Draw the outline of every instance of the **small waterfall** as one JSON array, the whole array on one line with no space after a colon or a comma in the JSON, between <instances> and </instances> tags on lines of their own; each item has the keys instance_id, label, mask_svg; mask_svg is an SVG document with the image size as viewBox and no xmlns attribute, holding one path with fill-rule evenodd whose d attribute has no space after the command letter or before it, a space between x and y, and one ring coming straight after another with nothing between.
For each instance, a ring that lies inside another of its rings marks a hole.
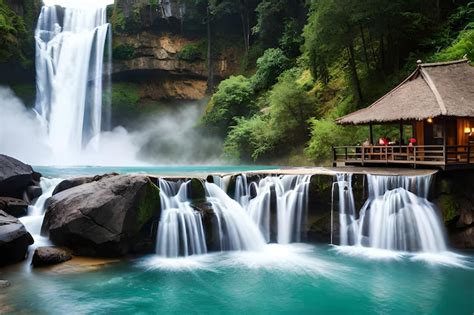
<instances>
[{"instance_id":1,"label":"small waterfall","mask_svg":"<svg viewBox=\"0 0 474 315\"><path fill-rule=\"evenodd\" d=\"M33 205L29 206L28 211L28 215L19 219L24 224L26 229L33 236L36 245L39 245L48 243L47 238L40 236L41 226L43 221L46 203L47 199L51 197L53 192L56 186L63 180L58 178L49 178L41 177L40 182L40 186L42 189L42 193L37 199Z\"/></svg>"},{"instance_id":2,"label":"small waterfall","mask_svg":"<svg viewBox=\"0 0 474 315\"><path fill-rule=\"evenodd\" d=\"M212 206L216 218L218 239L220 250L252 250L254 251L261 250L265 244L265 241L257 226L249 217L241 205L231 198L220 188L215 184L206 182L207 200Z\"/></svg>"},{"instance_id":3,"label":"small waterfall","mask_svg":"<svg viewBox=\"0 0 474 315\"><path fill-rule=\"evenodd\" d=\"M188 196L188 188L190 181L185 182L181 181L173 182L160 179L159 180L161 207L161 216L158 229L156 249L157 254L166 257L174 257L194 255L205 254L207 250L201 214L192 208Z\"/></svg>"},{"instance_id":4,"label":"small waterfall","mask_svg":"<svg viewBox=\"0 0 474 315\"><path fill-rule=\"evenodd\" d=\"M443 225L433 205L427 199L432 176L420 176L412 177L367 175L369 197L361 210L359 219L350 214L354 200L352 193L341 196L341 185L339 185L340 202L339 206L341 231L341 245L353 245L399 251L420 252L439 252L446 251L447 247L445 242ZM348 190L352 187L347 183L351 179L347 176L346 186ZM343 176L339 175L338 180L344 181Z\"/></svg>"},{"instance_id":5,"label":"small waterfall","mask_svg":"<svg viewBox=\"0 0 474 315\"><path fill-rule=\"evenodd\" d=\"M70 162L87 145L94 147L98 146L102 120L108 122L109 108L107 99L105 113L106 117L102 117L103 78L104 70L103 62L107 39L111 44L111 37L110 25L106 22L106 5L92 5L85 6L61 8L57 6L43 5L35 33L36 51L37 99L35 108L48 132L48 142L53 151L61 160ZM110 77L111 63L111 53L109 50L105 73ZM111 82L109 77L105 81L106 87Z\"/></svg>"},{"instance_id":6,"label":"small waterfall","mask_svg":"<svg viewBox=\"0 0 474 315\"><path fill-rule=\"evenodd\" d=\"M356 213L353 193L352 186L352 174L336 174L337 181L339 202L339 211L340 233L340 245L355 245L357 238L358 226L358 222L356 219Z\"/></svg>"},{"instance_id":7,"label":"small waterfall","mask_svg":"<svg viewBox=\"0 0 474 315\"><path fill-rule=\"evenodd\" d=\"M236 183L234 197L242 206L257 225L264 236L266 241L270 243L271 225L271 213L272 203L274 203L276 208L277 226L277 242L283 244L301 241L302 227L306 226L306 221L308 202L308 189L311 177L310 175L298 175L268 176L262 179L258 183L252 182L248 183L247 177L242 174L236 178Z\"/></svg>"}]
</instances>

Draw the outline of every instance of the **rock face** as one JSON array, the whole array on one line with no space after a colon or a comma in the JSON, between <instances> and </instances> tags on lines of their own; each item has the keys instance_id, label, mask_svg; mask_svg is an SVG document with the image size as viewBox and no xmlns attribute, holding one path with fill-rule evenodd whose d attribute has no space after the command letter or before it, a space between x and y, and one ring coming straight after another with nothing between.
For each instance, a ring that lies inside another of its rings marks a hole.
<instances>
[{"instance_id":1,"label":"rock face","mask_svg":"<svg viewBox=\"0 0 474 315\"><path fill-rule=\"evenodd\" d=\"M50 246L46 247L38 247L35 251L32 260L32 264L34 267L38 267L52 265L61 263L70 260L72 257L71 253L66 249L55 247Z\"/></svg>"},{"instance_id":2,"label":"rock face","mask_svg":"<svg viewBox=\"0 0 474 315\"><path fill-rule=\"evenodd\" d=\"M0 196L5 196L19 198L23 198L23 193L30 184L32 183L34 174L33 170L30 166L23 163L11 157L4 155L0 154Z\"/></svg>"},{"instance_id":3,"label":"rock face","mask_svg":"<svg viewBox=\"0 0 474 315\"><path fill-rule=\"evenodd\" d=\"M27 253L28 246L34 242L32 237L26 230L22 223L16 218L0 210L0 266L17 262L24 260Z\"/></svg>"},{"instance_id":4,"label":"rock face","mask_svg":"<svg viewBox=\"0 0 474 315\"><path fill-rule=\"evenodd\" d=\"M50 200L43 223L42 230L42 235L48 235L55 245L65 246L73 250L77 255L110 257L123 255L134 252L149 252L154 250L156 233L153 229L159 220L160 206L159 188L151 182L147 176L120 175L105 178L68 189L54 195Z\"/></svg>"},{"instance_id":5,"label":"rock face","mask_svg":"<svg viewBox=\"0 0 474 315\"><path fill-rule=\"evenodd\" d=\"M191 40L177 34L167 33L155 34L146 31L136 34L114 34L114 51L124 47L134 52L124 59L114 59L114 80L129 80L137 77L141 87L140 98L150 98L154 100L170 99L177 100L198 100L204 97L207 85L207 79L208 71L205 56L198 57L194 60L187 60L180 58L180 52L189 47L199 45L195 40ZM239 65L239 52L232 48L225 48L217 55L213 63L213 72L217 80L225 78L237 72Z\"/></svg>"},{"instance_id":6,"label":"rock face","mask_svg":"<svg viewBox=\"0 0 474 315\"><path fill-rule=\"evenodd\" d=\"M0 209L2 209L8 214L18 218L27 215L28 211L28 203L23 200L18 199L9 197L0 197Z\"/></svg>"}]
</instances>

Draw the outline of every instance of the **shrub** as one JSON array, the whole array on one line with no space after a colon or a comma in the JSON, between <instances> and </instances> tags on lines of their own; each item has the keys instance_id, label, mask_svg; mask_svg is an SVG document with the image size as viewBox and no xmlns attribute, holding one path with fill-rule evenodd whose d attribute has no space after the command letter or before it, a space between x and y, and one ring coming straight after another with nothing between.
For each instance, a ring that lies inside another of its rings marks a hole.
<instances>
[{"instance_id":1,"label":"shrub","mask_svg":"<svg viewBox=\"0 0 474 315\"><path fill-rule=\"evenodd\" d=\"M257 70L255 74L252 78L255 90L263 90L268 88L276 82L278 77L282 72L290 67L290 60L286 57L281 49L276 48L272 48L265 51L262 57L258 58L257 63Z\"/></svg>"},{"instance_id":2,"label":"shrub","mask_svg":"<svg viewBox=\"0 0 474 315\"><path fill-rule=\"evenodd\" d=\"M220 83L215 93L207 105L206 112L203 118L203 123L208 126L223 134L227 134L228 128L231 126L235 125L234 117L246 117L250 115L255 111L255 107L253 99L253 92L252 85L249 79L240 75L238 76L232 76Z\"/></svg>"},{"instance_id":3,"label":"shrub","mask_svg":"<svg viewBox=\"0 0 474 315\"><path fill-rule=\"evenodd\" d=\"M135 54L135 50L133 46L128 44L120 44L113 48L113 51L112 51L114 59L121 60L128 60L133 58Z\"/></svg>"},{"instance_id":4,"label":"shrub","mask_svg":"<svg viewBox=\"0 0 474 315\"><path fill-rule=\"evenodd\" d=\"M179 51L177 55L178 59L190 62L192 62L205 59L204 46L202 43L192 43L194 44L189 44L183 47L184 48L180 51Z\"/></svg>"}]
</instances>

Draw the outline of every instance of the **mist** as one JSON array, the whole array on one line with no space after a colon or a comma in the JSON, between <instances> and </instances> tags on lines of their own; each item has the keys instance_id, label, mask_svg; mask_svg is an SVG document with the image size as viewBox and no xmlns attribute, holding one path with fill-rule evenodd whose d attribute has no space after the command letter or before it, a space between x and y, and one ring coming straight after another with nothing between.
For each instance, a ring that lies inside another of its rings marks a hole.
<instances>
[{"instance_id":1,"label":"mist","mask_svg":"<svg viewBox=\"0 0 474 315\"><path fill-rule=\"evenodd\" d=\"M46 126L42 125L34 110L26 108L20 99L9 88L0 86L0 153L8 155L33 165L51 165L62 166L75 165L122 166L210 164L222 164L219 158L222 146L222 140L206 135L202 128L196 127L204 107L196 102L181 103L167 110L154 113L147 118L136 123L128 130L121 126L116 126L112 131L102 132L98 138L94 139L84 148L80 154L68 154L59 156L52 151L49 143Z\"/></svg>"}]
</instances>

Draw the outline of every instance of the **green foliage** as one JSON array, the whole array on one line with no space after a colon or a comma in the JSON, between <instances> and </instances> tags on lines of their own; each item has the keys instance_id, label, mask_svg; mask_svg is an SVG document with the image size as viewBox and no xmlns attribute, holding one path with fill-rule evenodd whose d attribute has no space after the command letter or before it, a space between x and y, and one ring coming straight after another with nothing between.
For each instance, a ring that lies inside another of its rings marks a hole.
<instances>
[{"instance_id":1,"label":"green foliage","mask_svg":"<svg viewBox=\"0 0 474 315\"><path fill-rule=\"evenodd\" d=\"M269 121L268 117L260 115L256 115L248 119L242 118L236 118L236 125L232 127L224 143L224 156L229 160L237 162L253 162L263 158L269 155L268 153L273 150L279 137L278 129L272 128L268 128Z\"/></svg>"},{"instance_id":2,"label":"green foliage","mask_svg":"<svg viewBox=\"0 0 474 315\"><path fill-rule=\"evenodd\" d=\"M313 119L310 120L311 128L311 138L305 150L305 152L310 158L316 162L329 164L327 163L332 160L332 147L336 146L353 145L357 143L362 143L367 137L368 133L367 128L363 127L342 126L336 125L334 121L330 119Z\"/></svg>"},{"instance_id":3,"label":"green foliage","mask_svg":"<svg viewBox=\"0 0 474 315\"><path fill-rule=\"evenodd\" d=\"M291 18L287 20L286 19L283 33L279 40L279 44L280 48L284 51L286 55L292 58L299 56L300 52L300 48L304 42L303 38L301 34L302 29L297 20L293 18Z\"/></svg>"},{"instance_id":4,"label":"green foliage","mask_svg":"<svg viewBox=\"0 0 474 315\"><path fill-rule=\"evenodd\" d=\"M129 44L122 44L115 46L112 51L113 58L119 60L126 60L133 59L133 58L135 54L135 50L133 46Z\"/></svg>"},{"instance_id":5,"label":"green foliage","mask_svg":"<svg viewBox=\"0 0 474 315\"><path fill-rule=\"evenodd\" d=\"M16 58L24 59L22 49L22 43L27 33L25 23L22 17L18 16L5 2L4 0L0 0L0 61L6 61L11 58L15 57Z\"/></svg>"},{"instance_id":6,"label":"green foliage","mask_svg":"<svg viewBox=\"0 0 474 315\"><path fill-rule=\"evenodd\" d=\"M203 40L202 42L189 44L185 46L184 46L182 50L178 52L177 57L181 60L192 62L205 59L206 51L205 53L206 48L206 44Z\"/></svg>"},{"instance_id":7,"label":"green foliage","mask_svg":"<svg viewBox=\"0 0 474 315\"><path fill-rule=\"evenodd\" d=\"M288 0L263 0L258 5L256 9L257 17L257 24L252 28L253 33L257 34L266 47L273 47L277 45L279 38L283 31L283 21L288 13Z\"/></svg>"},{"instance_id":8,"label":"green foliage","mask_svg":"<svg viewBox=\"0 0 474 315\"><path fill-rule=\"evenodd\" d=\"M141 109L139 108L140 94L140 87L138 84L126 83L114 83L112 87L112 98L111 100L113 117L114 123L121 124L125 124L137 118L143 114Z\"/></svg>"},{"instance_id":9,"label":"green foliage","mask_svg":"<svg viewBox=\"0 0 474 315\"><path fill-rule=\"evenodd\" d=\"M438 53L433 56L432 61L447 61L461 59L465 56L472 61L474 60L474 28L467 30L461 32L455 42L450 46L444 49Z\"/></svg>"},{"instance_id":10,"label":"green foliage","mask_svg":"<svg viewBox=\"0 0 474 315\"><path fill-rule=\"evenodd\" d=\"M289 68L290 64L290 60L286 57L281 49L277 48L272 48L265 51L262 57L258 58L257 63L257 70L255 74L252 79L254 86L256 90L262 90L268 88L276 82L279 75L285 70Z\"/></svg>"},{"instance_id":11,"label":"green foliage","mask_svg":"<svg viewBox=\"0 0 474 315\"><path fill-rule=\"evenodd\" d=\"M16 85L11 85L12 90L13 90L17 97L19 97L27 107L34 107L35 103L36 93L36 85L34 84L14 84Z\"/></svg>"},{"instance_id":12,"label":"green foliage","mask_svg":"<svg viewBox=\"0 0 474 315\"><path fill-rule=\"evenodd\" d=\"M442 214L444 222L448 222L452 220L458 216L459 214L459 205L457 201L453 195L448 195L442 194L438 199L438 204L441 209Z\"/></svg>"},{"instance_id":13,"label":"green foliage","mask_svg":"<svg viewBox=\"0 0 474 315\"><path fill-rule=\"evenodd\" d=\"M255 110L253 98L253 90L251 81L248 78L241 76L232 76L220 83L216 91L209 102L207 106L206 112L202 122L209 127L213 128L223 134L227 133L229 127L235 125L235 117L245 117L251 115Z\"/></svg>"}]
</instances>

